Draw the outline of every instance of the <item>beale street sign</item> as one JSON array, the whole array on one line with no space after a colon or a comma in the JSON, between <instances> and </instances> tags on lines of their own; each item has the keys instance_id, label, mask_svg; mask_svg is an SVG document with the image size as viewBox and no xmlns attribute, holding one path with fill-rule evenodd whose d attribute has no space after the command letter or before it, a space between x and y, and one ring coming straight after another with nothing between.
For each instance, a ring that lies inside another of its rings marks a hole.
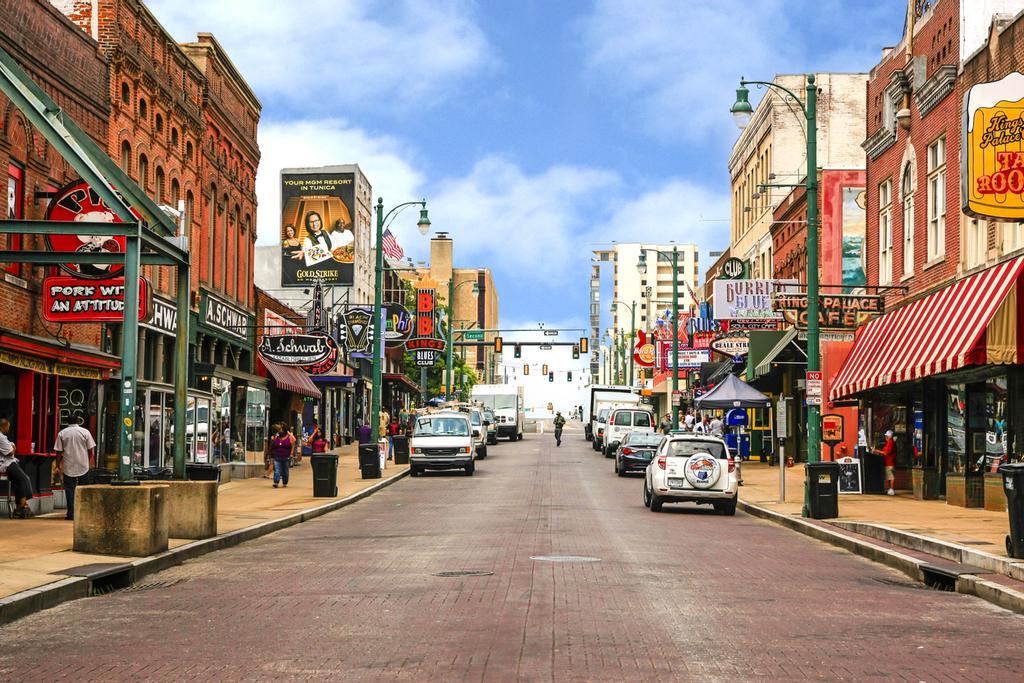
<instances>
[{"instance_id":1,"label":"beale street sign","mask_svg":"<svg viewBox=\"0 0 1024 683\"><path fill-rule=\"evenodd\" d=\"M884 312L882 297L873 295L845 295L822 294L819 298L819 326L828 329L854 329ZM806 329L808 298L805 294L777 294L774 303L776 310L782 311L786 320L800 329Z\"/></svg>"}]
</instances>

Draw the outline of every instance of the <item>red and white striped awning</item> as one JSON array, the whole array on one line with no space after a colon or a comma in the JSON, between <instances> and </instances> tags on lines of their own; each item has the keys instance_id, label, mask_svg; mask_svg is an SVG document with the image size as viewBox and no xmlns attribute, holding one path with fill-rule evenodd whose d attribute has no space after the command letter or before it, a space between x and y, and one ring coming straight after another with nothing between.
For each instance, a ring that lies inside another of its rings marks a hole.
<instances>
[{"instance_id":1,"label":"red and white striped awning","mask_svg":"<svg viewBox=\"0 0 1024 683\"><path fill-rule=\"evenodd\" d=\"M855 344L842 368L831 383L829 395L834 400L886 385L913 380L978 364L1018 363L1022 354L1018 342L1018 304L1024 304L1024 291L1018 297L1017 288L1024 265L1024 257L1018 257L960 280L924 298L879 317L860 328Z\"/></svg>"}]
</instances>

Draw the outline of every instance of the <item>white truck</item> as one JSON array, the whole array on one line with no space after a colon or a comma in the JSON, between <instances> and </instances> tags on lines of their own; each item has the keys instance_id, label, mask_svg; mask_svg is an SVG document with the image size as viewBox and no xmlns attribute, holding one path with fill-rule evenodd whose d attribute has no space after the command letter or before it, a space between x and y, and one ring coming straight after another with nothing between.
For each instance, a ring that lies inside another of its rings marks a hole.
<instances>
[{"instance_id":1,"label":"white truck","mask_svg":"<svg viewBox=\"0 0 1024 683\"><path fill-rule=\"evenodd\" d=\"M479 403L493 411L495 417L498 437L506 437L511 441L522 440L525 420L523 387L510 384L476 384L472 390L472 400Z\"/></svg>"},{"instance_id":2,"label":"white truck","mask_svg":"<svg viewBox=\"0 0 1024 683\"><path fill-rule=\"evenodd\" d=\"M585 438L591 441L595 450L601 450L603 446L602 436L606 420L612 409L622 407L635 407L640 405L641 397L634 389L623 385L592 385L590 394L589 411L584 424Z\"/></svg>"}]
</instances>

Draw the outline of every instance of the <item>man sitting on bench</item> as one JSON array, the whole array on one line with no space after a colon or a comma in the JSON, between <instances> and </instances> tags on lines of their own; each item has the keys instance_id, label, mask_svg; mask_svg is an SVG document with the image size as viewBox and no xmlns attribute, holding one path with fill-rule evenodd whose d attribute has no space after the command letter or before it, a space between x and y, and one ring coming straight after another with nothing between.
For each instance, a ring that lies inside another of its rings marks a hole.
<instances>
[{"instance_id":1,"label":"man sitting on bench","mask_svg":"<svg viewBox=\"0 0 1024 683\"><path fill-rule=\"evenodd\" d=\"M0 474L6 474L9 486L13 488L14 497L16 501L16 509L11 515L24 519L29 516L29 500L32 496L31 483L29 478L20 466L19 462L14 456L14 446L7 437L11 424L7 418L0 418Z\"/></svg>"}]
</instances>

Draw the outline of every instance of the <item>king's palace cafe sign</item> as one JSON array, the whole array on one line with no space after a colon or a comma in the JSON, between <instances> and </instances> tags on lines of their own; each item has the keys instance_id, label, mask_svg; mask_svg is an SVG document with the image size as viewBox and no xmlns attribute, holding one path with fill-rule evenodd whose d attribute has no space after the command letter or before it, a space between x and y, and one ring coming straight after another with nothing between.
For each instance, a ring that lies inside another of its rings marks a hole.
<instances>
[{"instance_id":1,"label":"king's palace cafe sign","mask_svg":"<svg viewBox=\"0 0 1024 683\"><path fill-rule=\"evenodd\" d=\"M1013 221L1024 221L1024 74L1013 72L1000 80L976 85L970 88L963 101L962 152L963 158L962 183L963 211L974 217Z\"/></svg>"}]
</instances>

